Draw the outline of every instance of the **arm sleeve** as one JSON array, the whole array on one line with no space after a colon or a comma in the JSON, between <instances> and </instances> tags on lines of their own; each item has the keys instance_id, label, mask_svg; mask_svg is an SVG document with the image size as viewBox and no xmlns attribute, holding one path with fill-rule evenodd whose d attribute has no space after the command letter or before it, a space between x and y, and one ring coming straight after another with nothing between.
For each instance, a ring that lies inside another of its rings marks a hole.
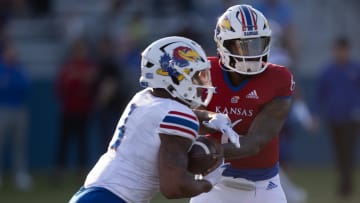
<instances>
[{"instance_id":1,"label":"arm sleeve","mask_svg":"<svg viewBox=\"0 0 360 203\"><path fill-rule=\"evenodd\" d=\"M279 77L277 81L279 81L280 84L279 87L278 97L289 97L293 95L295 90L295 82L294 78L292 74L288 69L284 67L280 72L279 70Z\"/></svg>"}]
</instances>

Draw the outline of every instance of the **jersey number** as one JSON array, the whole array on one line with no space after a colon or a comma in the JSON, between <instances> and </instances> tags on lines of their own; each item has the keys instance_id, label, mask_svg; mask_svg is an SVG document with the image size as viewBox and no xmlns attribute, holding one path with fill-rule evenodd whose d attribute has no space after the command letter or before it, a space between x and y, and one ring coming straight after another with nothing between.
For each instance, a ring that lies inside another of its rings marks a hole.
<instances>
[{"instance_id":1,"label":"jersey number","mask_svg":"<svg viewBox=\"0 0 360 203\"><path fill-rule=\"evenodd\" d=\"M128 118L132 113L135 110L136 106L135 104L131 104L129 113L128 113L127 117L126 117L124 122L123 125L120 126L118 130L119 130L118 136L114 143L111 145L111 149L116 151L119 146L120 146L121 142L125 135L126 127L127 126L125 126L128 120Z\"/></svg>"}]
</instances>

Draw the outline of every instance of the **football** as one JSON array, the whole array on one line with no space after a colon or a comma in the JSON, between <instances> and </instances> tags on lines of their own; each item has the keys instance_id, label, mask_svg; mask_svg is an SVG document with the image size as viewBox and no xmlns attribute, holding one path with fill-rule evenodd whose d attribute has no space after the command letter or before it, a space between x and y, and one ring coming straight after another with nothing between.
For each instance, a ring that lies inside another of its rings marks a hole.
<instances>
[{"instance_id":1,"label":"football","mask_svg":"<svg viewBox=\"0 0 360 203\"><path fill-rule=\"evenodd\" d=\"M223 158L223 155L221 145L218 141L213 138L202 136L198 138L197 138L189 150L188 155L188 171L194 174L205 175L212 171L211 170L216 168L216 166L220 164Z\"/></svg>"}]
</instances>

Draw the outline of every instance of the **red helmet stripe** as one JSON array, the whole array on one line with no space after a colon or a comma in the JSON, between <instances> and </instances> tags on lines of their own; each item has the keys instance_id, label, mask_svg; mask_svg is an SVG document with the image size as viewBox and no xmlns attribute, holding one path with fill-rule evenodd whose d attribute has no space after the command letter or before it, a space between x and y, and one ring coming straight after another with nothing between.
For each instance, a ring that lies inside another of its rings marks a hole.
<instances>
[{"instance_id":1,"label":"red helmet stripe","mask_svg":"<svg viewBox=\"0 0 360 203\"><path fill-rule=\"evenodd\" d=\"M254 27L255 30L257 30L257 24L254 11L252 10L251 9L251 14Z\"/></svg>"},{"instance_id":2,"label":"red helmet stripe","mask_svg":"<svg viewBox=\"0 0 360 203\"><path fill-rule=\"evenodd\" d=\"M245 31L246 29L245 19L244 14L242 10L243 9L240 9L241 19L242 27L242 31Z\"/></svg>"}]
</instances>

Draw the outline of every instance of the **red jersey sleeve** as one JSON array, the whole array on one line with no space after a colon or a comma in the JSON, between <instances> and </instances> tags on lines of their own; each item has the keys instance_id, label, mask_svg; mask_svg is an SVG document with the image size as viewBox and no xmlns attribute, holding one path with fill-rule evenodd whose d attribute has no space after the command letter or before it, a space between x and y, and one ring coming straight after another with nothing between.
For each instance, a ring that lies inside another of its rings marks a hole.
<instances>
[{"instance_id":1,"label":"red jersey sleeve","mask_svg":"<svg viewBox=\"0 0 360 203\"><path fill-rule=\"evenodd\" d=\"M277 80L280 84L279 83L278 96L281 97L285 97L293 95L295 88L295 83L294 78L292 74L287 67L280 66L278 70L279 77Z\"/></svg>"}]
</instances>

